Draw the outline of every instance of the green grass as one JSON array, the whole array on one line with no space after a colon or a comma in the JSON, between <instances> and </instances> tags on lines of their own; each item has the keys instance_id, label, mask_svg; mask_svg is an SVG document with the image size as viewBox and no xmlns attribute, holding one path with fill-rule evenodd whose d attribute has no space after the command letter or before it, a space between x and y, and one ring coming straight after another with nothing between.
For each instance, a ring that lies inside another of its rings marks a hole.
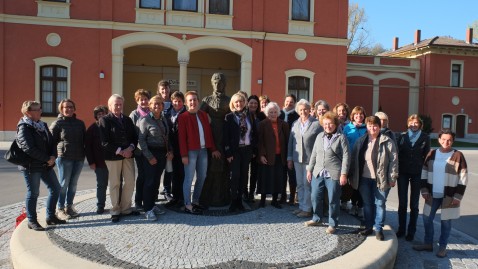
<instances>
[{"instance_id":1,"label":"green grass","mask_svg":"<svg viewBox=\"0 0 478 269\"><path fill-rule=\"evenodd\" d=\"M478 143L472 143L466 142L456 141L453 143L453 147L457 147L470 148L478 147ZM439 143L438 143L437 139L431 139L431 147L440 147Z\"/></svg>"}]
</instances>

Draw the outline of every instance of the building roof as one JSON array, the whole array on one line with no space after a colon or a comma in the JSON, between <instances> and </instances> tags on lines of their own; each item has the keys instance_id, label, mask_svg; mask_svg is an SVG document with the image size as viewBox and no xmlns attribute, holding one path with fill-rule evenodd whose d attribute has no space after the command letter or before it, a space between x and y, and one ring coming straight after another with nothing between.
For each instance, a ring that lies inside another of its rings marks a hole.
<instances>
[{"instance_id":1,"label":"building roof","mask_svg":"<svg viewBox=\"0 0 478 269\"><path fill-rule=\"evenodd\" d=\"M412 50L428 47L451 47L467 49L478 49L478 43L467 43L463 40L460 40L445 36L435 36L435 37L427 39L421 41L417 44L412 43L401 47L396 50L392 50L379 54L379 56L390 56Z\"/></svg>"}]
</instances>

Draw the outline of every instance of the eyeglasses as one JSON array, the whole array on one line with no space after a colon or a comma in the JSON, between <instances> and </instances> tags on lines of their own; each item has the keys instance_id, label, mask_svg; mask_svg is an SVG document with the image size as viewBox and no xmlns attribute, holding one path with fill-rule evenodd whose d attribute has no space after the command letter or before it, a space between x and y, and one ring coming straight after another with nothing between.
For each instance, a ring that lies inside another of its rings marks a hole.
<instances>
[{"instance_id":1,"label":"eyeglasses","mask_svg":"<svg viewBox=\"0 0 478 269\"><path fill-rule=\"evenodd\" d=\"M72 106L65 106L62 108L69 109L74 109L74 107Z\"/></svg>"},{"instance_id":2,"label":"eyeglasses","mask_svg":"<svg viewBox=\"0 0 478 269\"><path fill-rule=\"evenodd\" d=\"M37 109L29 109L29 111L40 111L43 109L41 107Z\"/></svg>"}]
</instances>

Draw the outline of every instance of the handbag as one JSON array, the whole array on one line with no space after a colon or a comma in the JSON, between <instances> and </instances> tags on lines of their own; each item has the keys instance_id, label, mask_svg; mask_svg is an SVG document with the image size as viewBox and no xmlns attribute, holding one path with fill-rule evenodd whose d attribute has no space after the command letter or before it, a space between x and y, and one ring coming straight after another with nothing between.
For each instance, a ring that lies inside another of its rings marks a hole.
<instances>
[{"instance_id":1,"label":"handbag","mask_svg":"<svg viewBox=\"0 0 478 269\"><path fill-rule=\"evenodd\" d=\"M23 165L27 164L30 158L29 157L18 145L16 139L12 142L12 143L10 147L6 152L3 157L9 162L16 165Z\"/></svg>"}]
</instances>

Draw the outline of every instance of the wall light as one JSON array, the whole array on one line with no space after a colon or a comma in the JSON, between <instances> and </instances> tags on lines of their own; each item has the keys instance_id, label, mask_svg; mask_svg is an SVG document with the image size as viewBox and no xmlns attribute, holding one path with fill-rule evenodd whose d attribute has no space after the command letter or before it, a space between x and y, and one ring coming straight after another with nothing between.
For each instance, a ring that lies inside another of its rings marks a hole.
<instances>
[{"instance_id":1,"label":"wall light","mask_svg":"<svg viewBox=\"0 0 478 269\"><path fill-rule=\"evenodd\" d=\"M99 78L101 79L104 79L105 77L105 73L101 70L99 74Z\"/></svg>"}]
</instances>

